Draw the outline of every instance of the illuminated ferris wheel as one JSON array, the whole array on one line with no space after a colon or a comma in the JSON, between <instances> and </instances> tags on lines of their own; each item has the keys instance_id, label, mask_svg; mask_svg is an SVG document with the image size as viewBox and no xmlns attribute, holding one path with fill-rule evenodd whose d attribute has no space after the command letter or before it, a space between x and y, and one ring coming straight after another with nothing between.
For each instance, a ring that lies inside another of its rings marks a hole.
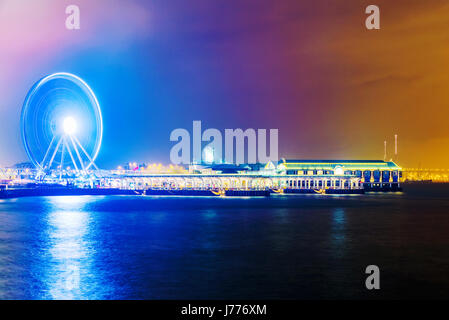
<instances>
[{"instance_id":1,"label":"illuminated ferris wheel","mask_svg":"<svg viewBox=\"0 0 449 320\"><path fill-rule=\"evenodd\" d=\"M103 128L100 106L92 90L81 78L69 73L55 73L40 79L29 91L22 108L21 125L22 137L26 152L29 158L39 170L73 170L85 172L92 167L98 168L94 162L100 150Z\"/></svg>"}]
</instances>

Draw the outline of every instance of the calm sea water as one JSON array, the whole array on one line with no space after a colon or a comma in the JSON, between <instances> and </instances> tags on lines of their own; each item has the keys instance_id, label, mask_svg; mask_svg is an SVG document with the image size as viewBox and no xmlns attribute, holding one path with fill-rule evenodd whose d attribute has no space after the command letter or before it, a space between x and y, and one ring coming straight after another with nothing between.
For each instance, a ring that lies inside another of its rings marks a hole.
<instances>
[{"instance_id":1,"label":"calm sea water","mask_svg":"<svg viewBox=\"0 0 449 320\"><path fill-rule=\"evenodd\" d=\"M449 298L449 185L406 185L403 193L344 196L304 195L287 195L268 198L204 198L125 196L91 197L36 197L0 200L0 299L188 299L275 298L292 299L413 298ZM365 267L371 264L379 266L381 274L381 289L376 292L365 290Z\"/></svg>"}]
</instances>

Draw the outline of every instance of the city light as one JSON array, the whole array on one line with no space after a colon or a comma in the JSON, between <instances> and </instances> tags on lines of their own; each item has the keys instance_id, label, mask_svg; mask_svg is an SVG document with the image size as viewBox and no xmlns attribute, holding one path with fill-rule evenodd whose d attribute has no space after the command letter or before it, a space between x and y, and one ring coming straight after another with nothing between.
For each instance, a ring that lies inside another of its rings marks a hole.
<instances>
[{"instance_id":1,"label":"city light","mask_svg":"<svg viewBox=\"0 0 449 320\"><path fill-rule=\"evenodd\" d=\"M336 167L335 170L335 175L343 175L344 173L343 168L341 167Z\"/></svg>"},{"instance_id":2,"label":"city light","mask_svg":"<svg viewBox=\"0 0 449 320\"><path fill-rule=\"evenodd\" d=\"M214 151L212 147L205 147L203 151L203 158L205 163L213 163L214 161Z\"/></svg>"}]
</instances>

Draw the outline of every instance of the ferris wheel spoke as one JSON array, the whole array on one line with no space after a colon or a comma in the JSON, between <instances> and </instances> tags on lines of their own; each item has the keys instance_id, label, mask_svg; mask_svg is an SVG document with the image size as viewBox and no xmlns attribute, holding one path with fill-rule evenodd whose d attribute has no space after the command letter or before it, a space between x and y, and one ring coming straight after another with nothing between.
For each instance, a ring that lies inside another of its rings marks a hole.
<instances>
[{"instance_id":1,"label":"ferris wheel spoke","mask_svg":"<svg viewBox=\"0 0 449 320\"><path fill-rule=\"evenodd\" d=\"M73 136L69 136L70 139L72 143L73 147L75 151L75 153L76 153L80 163L83 170L84 172L85 170L85 169L83 161L79 153L78 148L77 148L75 143L72 137Z\"/></svg>"},{"instance_id":2,"label":"ferris wheel spoke","mask_svg":"<svg viewBox=\"0 0 449 320\"><path fill-rule=\"evenodd\" d=\"M86 151L82 145L81 144L76 137L72 137L79 146L84 153L85 155L89 160L92 165L98 170L99 170L98 168L91 157L90 156Z\"/></svg>"},{"instance_id":3,"label":"ferris wheel spoke","mask_svg":"<svg viewBox=\"0 0 449 320\"><path fill-rule=\"evenodd\" d=\"M62 174L63 168L65 146L65 142L64 138L62 138L63 142L62 147L61 157L60 168L60 179L62 178Z\"/></svg>"},{"instance_id":4,"label":"ferris wheel spoke","mask_svg":"<svg viewBox=\"0 0 449 320\"><path fill-rule=\"evenodd\" d=\"M78 171L79 171L78 167L74 158L70 149L70 147L69 143L68 143L66 138L64 138L64 143L66 146L66 148L69 154L73 164L77 172Z\"/></svg>"},{"instance_id":5,"label":"ferris wheel spoke","mask_svg":"<svg viewBox=\"0 0 449 320\"><path fill-rule=\"evenodd\" d=\"M48 148L47 148L46 152L42 161L39 165L43 168L43 166L48 155L50 151L52 146L55 139L55 135L53 135L53 136L50 143Z\"/></svg>"},{"instance_id":6,"label":"ferris wheel spoke","mask_svg":"<svg viewBox=\"0 0 449 320\"><path fill-rule=\"evenodd\" d=\"M58 150L60 145L62 141L62 136L59 140L53 153L49 163L48 168L51 168L51 166L56 155L57 151Z\"/></svg>"}]
</instances>

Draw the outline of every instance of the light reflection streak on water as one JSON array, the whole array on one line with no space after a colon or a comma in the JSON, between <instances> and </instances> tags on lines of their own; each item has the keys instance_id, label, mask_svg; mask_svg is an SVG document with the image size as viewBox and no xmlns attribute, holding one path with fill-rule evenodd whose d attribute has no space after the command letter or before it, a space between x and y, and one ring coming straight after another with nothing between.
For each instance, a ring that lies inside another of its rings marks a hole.
<instances>
[{"instance_id":1,"label":"light reflection streak on water","mask_svg":"<svg viewBox=\"0 0 449 320\"><path fill-rule=\"evenodd\" d=\"M46 231L47 239L49 261L45 261L45 268L44 272L45 278L44 283L50 299L78 299L93 298L89 296L85 286L87 281L92 280L88 278L95 277L95 271L91 266L94 252L89 244L89 213L84 210L84 205L90 200L85 197L49 197L49 203L50 209L47 217L48 227Z\"/></svg>"},{"instance_id":2,"label":"light reflection streak on water","mask_svg":"<svg viewBox=\"0 0 449 320\"><path fill-rule=\"evenodd\" d=\"M345 212L343 208L337 208L332 212L331 237L331 241L333 253L336 257L341 257L345 251L346 239L346 216Z\"/></svg>"}]
</instances>

